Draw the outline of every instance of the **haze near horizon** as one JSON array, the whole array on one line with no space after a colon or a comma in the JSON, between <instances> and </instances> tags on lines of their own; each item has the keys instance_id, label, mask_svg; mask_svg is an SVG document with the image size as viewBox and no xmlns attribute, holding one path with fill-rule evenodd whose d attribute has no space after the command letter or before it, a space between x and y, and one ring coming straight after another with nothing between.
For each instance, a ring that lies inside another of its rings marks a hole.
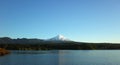
<instances>
[{"instance_id":1,"label":"haze near horizon","mask_svg":"<svg viewBox=\"0 0 120 65\"><path fill-rule=\"evenodd\" d=\"M104 42L119 43L120 41L120 29L119 31L120 25L120 18L119 20L120 14L120 1L118 0L1 0L0 3L0 37L4 37L21 38L34 38L45 39L53 37L59 34L61 34L70 39L75 41L86 42Z\"/></svg>"}]
</instances>

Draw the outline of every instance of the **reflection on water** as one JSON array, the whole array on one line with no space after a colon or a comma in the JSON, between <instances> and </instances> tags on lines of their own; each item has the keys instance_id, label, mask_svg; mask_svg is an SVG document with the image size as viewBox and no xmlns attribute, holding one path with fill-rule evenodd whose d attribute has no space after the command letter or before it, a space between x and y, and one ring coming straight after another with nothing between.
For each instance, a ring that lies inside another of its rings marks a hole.
<instances>
[{"instance_id":1,"label":"reflection on water","mask_svg":"<svg viewBox=\"0 0 120 65\"><path fill-rule=\"evenodd\" d=\"M51 50L49 51L12 51L12 53L8 55L0 57L0 65L120 65L120 51L118 50Z\"/></svg>"},{"instance_id":2,"label":"reflection on water","mask_svg":"<svg viewBox=\"0 0 120 65\"><path fill-rule=\"evenodd\" d=\"M12 54L5 56L0 58L0 65L58 65L58 55L57 53L56 55L57 51L12 51ZM28 54L31 53L33 54Z\"/></svg>"},{"instance_id":3,"label":"reflection on water","mask_svg":"<svg viewBox=\"0 0 120 65\"><path fill-rule=\"evenodd\" d=\"M51 51L51 50L47 51L12 51L13 54L58 54L59 52L60 51L54 50Z\"/></svg>"}]
</instances>

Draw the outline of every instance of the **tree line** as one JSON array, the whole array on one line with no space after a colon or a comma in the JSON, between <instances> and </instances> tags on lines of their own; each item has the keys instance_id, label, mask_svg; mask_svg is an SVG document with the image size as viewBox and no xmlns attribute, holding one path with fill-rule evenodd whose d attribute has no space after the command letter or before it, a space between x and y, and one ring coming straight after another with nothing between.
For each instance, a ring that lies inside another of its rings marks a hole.
<instances>
[{"instance_id":1,"label":"tree line","mask_svg":"<svg viewBox=\"0 0 120 65\"><path fill-rule=\"evenodd\" d=\"M94 43L80 42L72 42L74 41L70 42L57 42L45 41L41 39L31 39L23 38L19 39L21 38L16 39L12 39L8 37L2 37L4 38L0 38L0 48L4 48L10 50L109 50L120 49L120 44L110 43Z\"/></svg>"}]
</instances>

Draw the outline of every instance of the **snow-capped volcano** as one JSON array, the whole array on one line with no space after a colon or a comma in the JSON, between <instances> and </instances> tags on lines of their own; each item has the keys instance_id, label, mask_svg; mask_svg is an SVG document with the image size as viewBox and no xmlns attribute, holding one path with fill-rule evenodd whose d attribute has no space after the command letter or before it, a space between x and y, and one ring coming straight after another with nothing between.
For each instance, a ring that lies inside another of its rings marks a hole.
<instances>
[{"instance_id":1,"label":"snow-capped volcano","mask_svg":"<svg viewBox=\"0 0 120 65\"><path fill-rule=\"evenodd\" d=\"M58 35L52 38L48 39L48 41L71 41L62 35Z\"/></svg>"}]
</instances>

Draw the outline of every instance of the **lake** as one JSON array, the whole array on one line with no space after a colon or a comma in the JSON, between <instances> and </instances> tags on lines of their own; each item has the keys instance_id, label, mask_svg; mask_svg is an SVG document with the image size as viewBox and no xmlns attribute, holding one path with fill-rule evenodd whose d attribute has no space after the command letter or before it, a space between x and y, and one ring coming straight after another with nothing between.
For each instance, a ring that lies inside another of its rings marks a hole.
<instances>
[{"instance_id":1,"label":"lake","mask_svg":"<svg viewBox=\"0 0 120 65\"><path fill-rule=\"evenodd\" d=\"M0 65L120 65L120 50L51 50L47 51L10 51L13 53L3 56L0 57Z\"/></svg>"}]
</instances>

